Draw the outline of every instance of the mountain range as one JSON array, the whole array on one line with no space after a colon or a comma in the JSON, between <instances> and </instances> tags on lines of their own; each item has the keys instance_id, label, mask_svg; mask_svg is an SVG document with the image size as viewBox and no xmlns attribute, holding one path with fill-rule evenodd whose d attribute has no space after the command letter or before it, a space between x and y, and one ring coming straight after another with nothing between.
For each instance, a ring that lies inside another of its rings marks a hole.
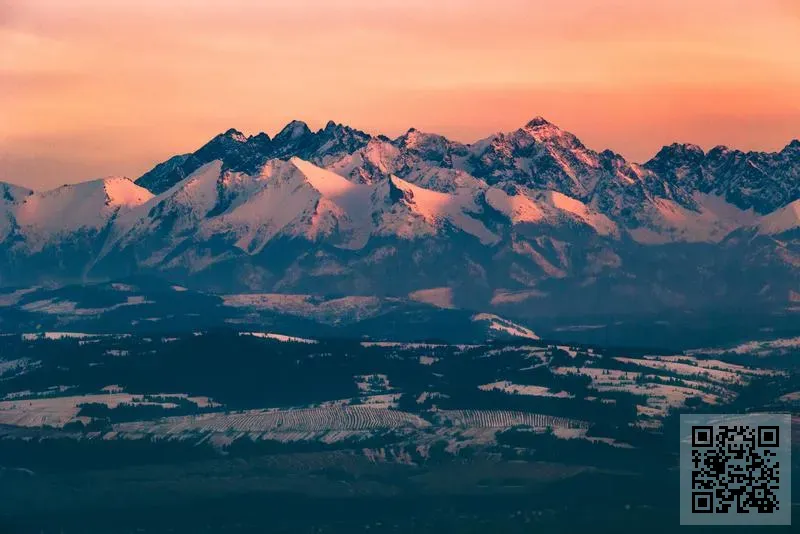
<instances>
[{"instance_id":1,"label":"mountain range","mask_svg":"<svg viewBox=\"0 0 800 534\"><path fill-rule=\"evenodd\" d=\"M393 140L332 122L316 132L300 121L291 122L273 138L263 133L249 137L231 128L192 153L173 156L135 180L114 177L63 186L41 193L0 181L0 287L84 283L147 275L208 292L408 297L440 307L495 311L514 317L657 312L676 309L796 312L800 305L800 141L794 140L779 152L744 152L720 146L706 152L692 144L669 144L644 164L636 164L609 150L595 152L571 134L538 116L519 129L467 144L412 129Z\"/></svg>"}]
</instances>

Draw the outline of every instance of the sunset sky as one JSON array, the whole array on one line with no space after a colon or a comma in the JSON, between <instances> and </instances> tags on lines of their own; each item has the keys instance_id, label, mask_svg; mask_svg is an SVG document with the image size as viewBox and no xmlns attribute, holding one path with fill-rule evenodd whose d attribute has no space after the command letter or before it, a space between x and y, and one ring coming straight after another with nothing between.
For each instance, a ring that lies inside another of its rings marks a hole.
<instances>
[{"instance_id":1,"label":"sunset sky","mask_svg":"<svg viewBox=\"0 0 800 534\"><path fill-rule=\"evenodd\" d=\"M574 133L593 149L611 148L636 161L644 161L670 141L692 142L708 148L721 143L744 149L779 150L800 132L800 0L225 0L0 0L0 179L39 189L113 174L135 177L172 155L192 151L219 132L234 126L249 135L264 131L273 136L290 119L300 119L317 129L330 119L373 133L397 136L412 126L469 142L502 130L512 130L538 114Z\"/></svg>"}]
</instances>

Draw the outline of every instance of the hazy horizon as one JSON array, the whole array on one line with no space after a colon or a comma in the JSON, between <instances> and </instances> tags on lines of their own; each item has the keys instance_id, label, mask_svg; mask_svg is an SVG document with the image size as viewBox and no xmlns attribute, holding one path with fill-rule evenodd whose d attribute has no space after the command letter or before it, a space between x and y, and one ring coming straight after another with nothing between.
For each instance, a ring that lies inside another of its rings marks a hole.
<instances>
[{"instance_id":1,"label":"hazy horizon","mask_svg":"<svg viewBox=\"0 0 800 534\"><path fill-rule=\"evenodd\" d=\"M233 127L249 135L264 131L272 136L292 119L302 120L316 131L330 119L370 133L397 137L412 127L468 143L501 131L512 131L538 115L579 137L586 145L598 151L608 148L640 163L671 142L694 143L706 150L720 144L743 150L778 151L800 134L800 55L800 8L790 0L714 0L647 3L619 0L599 5L588 0L565 1L553 6L541 1L499 0L490 5L475 1L386 1L378 4L364 0L231 1L223 5L202 1L179 0L169 3L32 0L23 4L0 0L0 157L0 179L38 190L109 175L136 177L175 154L191 152L219 133Z\"/></svg>"}]
</instances>

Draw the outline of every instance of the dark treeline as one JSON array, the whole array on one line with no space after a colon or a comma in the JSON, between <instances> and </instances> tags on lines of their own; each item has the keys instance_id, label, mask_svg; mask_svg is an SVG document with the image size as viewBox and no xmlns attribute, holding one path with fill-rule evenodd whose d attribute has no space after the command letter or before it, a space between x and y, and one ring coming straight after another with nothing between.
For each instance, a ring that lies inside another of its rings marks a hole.
<instances>
[{"instance_id":1,"label":"dark treeline","mask_svg":"<svg viewBox=\"0 0 800 534\"><path fill-rule=\"evenodd\" d=\"M219 330L196 336L190 335L168 342L139 336L117 339L104 337L87 343L72 339L6 344L3 351L12 358L24 357L41 361L40 365L0 383L0 395L18 391L44 392L50 387L63 384L77 385L69 394L96 393L106 385L117 384L130 393L147 395L177 393L210 397L230 410L301 405L335 399L356 397L361 394L354 380L355 375L384 374L389 377L392 391L403 393L402 408L418 412L435 403L444 408L498 409L532 411L554 416L622 422L631 420L635 415L635 405L640 399L624 394L615 394L616 405L583 400L591 393L588 377L552 374L546 367L535 367L538 358L528 358L525 351L509 351L487 356L487 352L509 346L500 343L469 349L447 346L408 349L389 347L363 346L355 340L326 339L316 344L290 343L239 335L234 331ZM174 410L142 406L122 406L112 410L99 405L82 406L81 415L117 422L197 412L188 405ZM561 399L515 395L479 390L479 386L497 380L508 380L515 383L540 385L572 394L575 399ZM549 353L564 365L576 365L588 358L584 353L572 358L556 348ZM449 397L419 404L414 400L424 391L437 391ZM420 356L431 356L438 360L432 365L420 365Z\"/></svg>"}]
</instances>

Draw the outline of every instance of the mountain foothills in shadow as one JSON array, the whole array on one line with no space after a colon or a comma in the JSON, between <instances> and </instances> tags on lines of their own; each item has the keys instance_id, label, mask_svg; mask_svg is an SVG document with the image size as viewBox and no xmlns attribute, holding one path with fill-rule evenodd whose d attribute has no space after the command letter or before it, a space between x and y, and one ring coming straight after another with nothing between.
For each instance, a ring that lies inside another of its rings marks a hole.
<instances>
[{"instance_id":1,"label":"mountain foothills in shadow","mask_svg":"<svg viewBox=\"0 0 800 534\"><path fill-rule=\"evenodd\" d=\"M335 295L383 298L419 298L445 309L459 307L524 318L653 313L675 310L793 313L800 304L800 142L794 140L777 153L743 152L719 146L706 153L695 145L670 144L644 165L636 164L609 150L594 152L572 135L538 116L520 129L465 145L413 129L395 139L371 135L331 121L317 132L295 120L273 138L263 133L249 137L231 128L194 152L169 158L138 179L106 178L36 193L10 184L0 184L0 286L17 286L97 282L147 274L206 292Z\"/></svg>"}]
</instances>

